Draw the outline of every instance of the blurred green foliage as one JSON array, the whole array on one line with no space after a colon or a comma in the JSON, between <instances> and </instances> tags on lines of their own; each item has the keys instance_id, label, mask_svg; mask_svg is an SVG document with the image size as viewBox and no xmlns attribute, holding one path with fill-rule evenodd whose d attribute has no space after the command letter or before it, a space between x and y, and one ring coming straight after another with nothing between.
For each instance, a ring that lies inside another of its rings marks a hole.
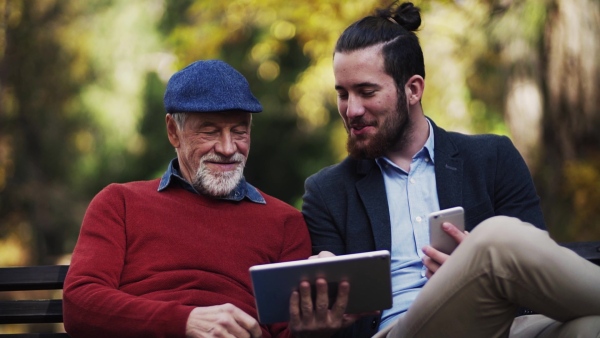
<instances>
[{"instance_id":1,"label":"blurred green foliage","mask_svg":"<svg viewBox=\"0 0 600 338\"><path fill-rule=\"evenodd\" d=\"M91 198L108 183L158 178L175 155L166 138L162 97L165 85L171 74L194 60L219 58L230 63L246 76L266 111L254 117L251 154L246 171L246 179L264 191L300 208L305 177L345 157L345 132L337 115L331 61L334 42L346 26L389 2L370 0L313 0L297 1L263 0L99 0L77 1L45 0L0 0L0 265L52 263L57 256L71 253L85 209ZM600 240L600 127L599 2L594 0L421 0L414 3L422 8L423 22L419 37L424 50L427 74L423 108L442 128L469 133L491 132L509 135L525 157L536 181L551 234L558 240Z\"/></svg>"}]
</instances>

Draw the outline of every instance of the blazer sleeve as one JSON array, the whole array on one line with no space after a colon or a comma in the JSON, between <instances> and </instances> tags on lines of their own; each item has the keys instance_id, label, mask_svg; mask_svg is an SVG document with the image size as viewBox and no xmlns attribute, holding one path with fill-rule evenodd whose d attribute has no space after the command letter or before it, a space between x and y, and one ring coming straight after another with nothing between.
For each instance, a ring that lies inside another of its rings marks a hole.
<instances>
[{"instance_id":1,"label":"blazer sleeve","mask_svg":"<svg viewBox=\"0 0 600 338\"><path fill-rule=\"evenodd\" d=\"M499 140L497 150L497 163L495 176L494 203L494 207L496 215L503 215L515 217L525 222L528 222L541 229L546 229L540 204L540 199L537 193L529 170L523 158L508 137L503 136Z\"/></svg>"},{"instance_id":2,"label":"blazer sleeve","mask_svg":"<svg viewBox=\"0 0 600 338\"><path fill-rule=\"evenodd\" d=\"M331 213L329 201L322 192L322 188L319 182L319 173L308 178L305 182L305 192L303 198L302 212L306 221L311 237L313 254L317 254L325 249L337 255L345 254L345 248L344 239L342 238Z\"/></svg>"}]
</instances>

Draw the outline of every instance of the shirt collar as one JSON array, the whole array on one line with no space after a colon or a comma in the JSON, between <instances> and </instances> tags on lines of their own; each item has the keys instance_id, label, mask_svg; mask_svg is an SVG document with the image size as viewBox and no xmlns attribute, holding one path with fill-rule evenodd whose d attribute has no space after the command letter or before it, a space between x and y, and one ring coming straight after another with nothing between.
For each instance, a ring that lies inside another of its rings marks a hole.
<instances>
[{"instance_id":1,"label":"shirt collar","mask_svg":"<svg viewBox=\"0 0 600 338\"><path fill-rule=\"evenodd\" d=\"M187 190L196 194L200 194L192 185L184 179L179 170L179 166L177 158L175 158L170 162L166 171L161 178L157 192L161 192L172 186L179 186ZM256 188L250 184L242 177L239 183L233 191L227 196L219 198L218 199L233 201L240 201L246 198L254 203L263 204L267 204L264 198Z\"/></svg>"},{"instance_id":2,"label":"shirt collar","mask_svg":"<svg viewBox=\"0 0 600 338\"><path fill-rule=\"evenodd\" d=\"M429 127L429 136L422 150L420 151L425 151L429 154L425 154L423 155L428 155L432 163L435 163L434 154L435 154L434 149L434 131L431 123L428 118L425 119L427 120Z\"/></svg>"},{"instance_id":3,"label":"shirt collar","mask_svg":"<svg viewBox=\"0 0 600 338\"><path fill-rule=\"evenodd\" d=\"M429 128L429 135L422 149L417 152L412 158L429 158L434 165L434 133L432 125L430 121L426 118ZM376 159L377 164L381 167L384 161L392 165L396 166L392 161L385 156L383 156Z\"/></svg>"}]
</instances>

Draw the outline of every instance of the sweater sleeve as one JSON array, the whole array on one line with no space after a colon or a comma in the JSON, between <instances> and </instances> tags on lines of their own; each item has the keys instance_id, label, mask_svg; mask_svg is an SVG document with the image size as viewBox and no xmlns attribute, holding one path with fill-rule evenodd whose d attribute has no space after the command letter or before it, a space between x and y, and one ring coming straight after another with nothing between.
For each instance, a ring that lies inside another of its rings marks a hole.
<instances>
[{"instance_id":1,"label":"sweater sleeve","mask_svg":"<svg viewBox=\"0 0 600 338\"><path fill-rule=\"evenodd\" d=\"M302 216L299 212L295 211L292 215L288 217L285 223L285 231L281 249L280 262L306 259L310 256L311 250L310 240L306 224ZM291 338L292 336L291 332L289 331L287 323L276 323L278 324L269 325L268 327L272 337L283 338Z\"/></svg>"},{"instance_id":2,"label":"sweater sleeve","mask_svg":"<svg viewBox=\"0 0 600 338\"><path fill-rule=\"evenodd\" d=\"M86 212L67 276L65 281L63 298L64 326L71 337L185 337L185 328L188 316L194 307L179 304L175 302L150 300L120 291L120 278L126 258L126 244L127 228L125 223L126 203L124 196L118 185L110 185L102 191L93 199Z\"/></svg>"}]
</instances>

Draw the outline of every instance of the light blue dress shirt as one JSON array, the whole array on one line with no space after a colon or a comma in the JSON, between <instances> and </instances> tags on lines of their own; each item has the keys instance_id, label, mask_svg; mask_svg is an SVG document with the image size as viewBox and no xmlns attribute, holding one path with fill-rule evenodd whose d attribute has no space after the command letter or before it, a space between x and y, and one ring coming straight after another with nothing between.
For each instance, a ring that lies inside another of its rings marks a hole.
<instances>
[{"instance_id":1,"label":"light blue dress shirt","mask_svg":"<svg viewBox=\"0 0 600 338\"><path fill-rule=\"evenodd\" d=\"M391 228L391 264L393 303L392 308L383 311L379 331L390 324L400 315L406 312L427 280L425 276L426 269L421 260L423 256L421 248L429 243L428 214L439 209L434 166L434 139L433 130L429 122L429 136L423 148L414 156L408 173L393 163L387 157L378 158L377 162L383 174L390 214Z\"/></svg>"}]
</instances>

